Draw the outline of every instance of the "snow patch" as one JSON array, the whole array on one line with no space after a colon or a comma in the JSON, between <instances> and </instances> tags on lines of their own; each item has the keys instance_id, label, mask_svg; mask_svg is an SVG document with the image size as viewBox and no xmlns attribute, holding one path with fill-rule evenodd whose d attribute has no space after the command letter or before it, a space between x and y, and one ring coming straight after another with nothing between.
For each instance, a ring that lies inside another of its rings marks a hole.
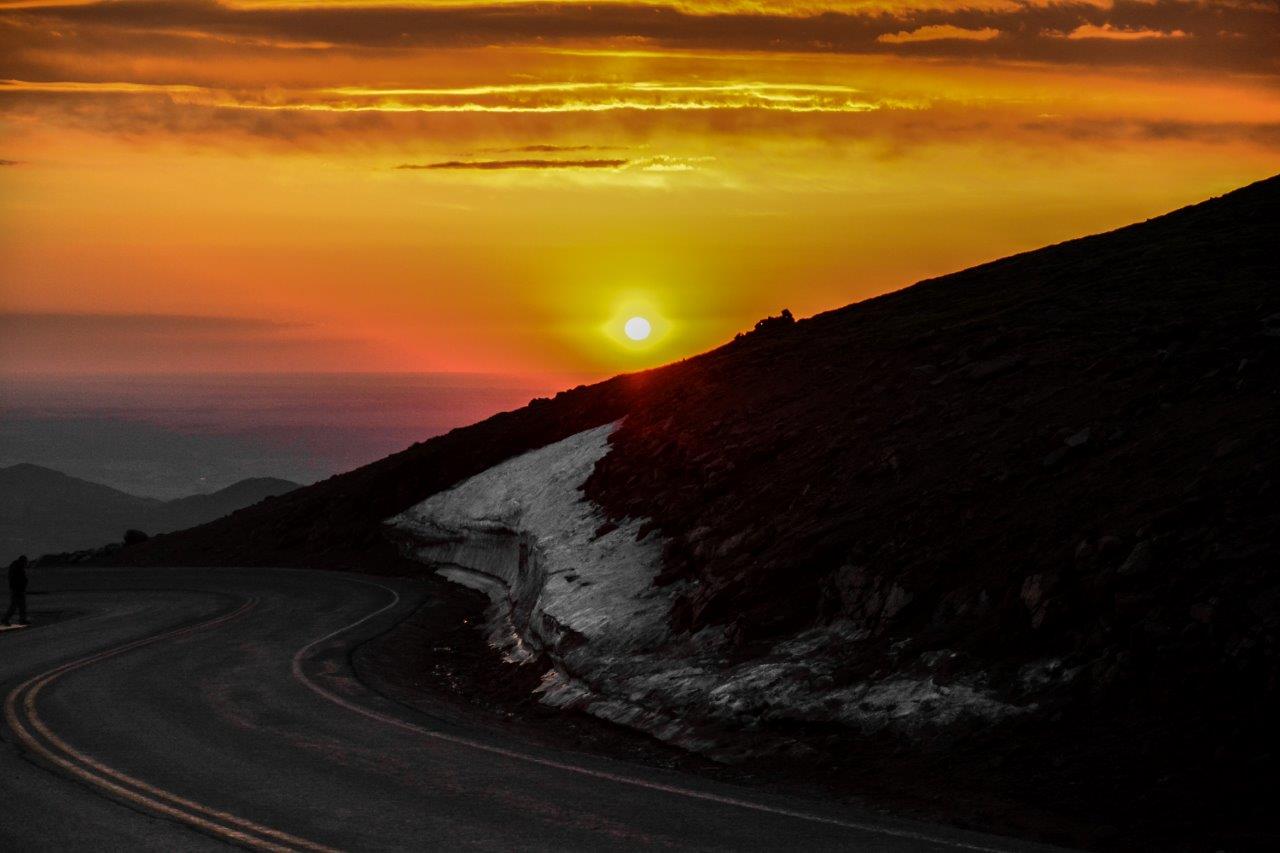
<instances>
[{"instance_id":1,"label":"snow patch","mask_svg":"<svg viewBox=\"0 0 1280 853\"><path fill-rule=\"evenodd\" d=\"M629 521L600 536L594 535L604 521L597 509L582 497L581 487L597 463L609 450L609 437L618 424L613 422L516 457L429 498L388 522L411 537L412 556L439 569L445 577L489 593L500 607L491 615L506 620L524 640L538 648L553 649L588 643L596 650L617 651L655 646L667 637L667 616L675 589L656 590L652 582L660 567L661 542L655 534L638 541L639 520ZM497 633L504 633L504 625L493 625Z\"/></svg>"},{"instance_id":2,"label":"snow patch","mask_svg":"<svg viewBox=\"0 0 1280 853\"><path fill-rule=\"evenodd\" d=\"M614 422L508 460L426 500L390 520L408 555L436 568L441 575L490 595L490 640L513 661L526 661L543 651L553 664L538 689L542 702L555 707L579 709L685 747L724 758L737 754L797 748L785 735L769 745L762 729L770 724L833 723L868 731L889 727L907 731L973 718L996 719L1022 711L995 699L976 684L939 683L930 675L899 675L851 683L841 672L869 633L849 622L838 622L789 637L755 659L732 663L725 631L712 626L692 635L671 636L668 616L680 586L654 587L661 566L662 538L656 533L637 539L643 519L628 520L597 537L605 519L580 489L609 447ZM744 733L760 736L750 748L743 745Z\"/></svg>"}]
</instances>

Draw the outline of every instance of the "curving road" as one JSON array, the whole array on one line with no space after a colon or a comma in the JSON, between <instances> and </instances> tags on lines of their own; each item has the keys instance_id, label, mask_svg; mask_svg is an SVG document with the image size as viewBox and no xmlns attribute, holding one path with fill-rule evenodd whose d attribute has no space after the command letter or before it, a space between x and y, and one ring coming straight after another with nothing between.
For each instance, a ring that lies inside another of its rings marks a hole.
<instances>
[{"instance_id":1,"label":"curving road","mask_svg":"<svg viewBox=\"0 0 1280 853\"><path fill-rule=\"evenodd\" d=\"M417 712L374 694L355 679L348 662L350 649L414 611L426 593L411 581L285 570L63 570L41 570L33 576L33 629L0 633L0 695L4 702L4 742L0 747L0 850L192 850L240 847L273 850L592 850L633 847L711 850L841 849L862 851L1027 850L1033 846L763 794L682 775L513 741L512 736Z\"/></svg>"}]
</instances>

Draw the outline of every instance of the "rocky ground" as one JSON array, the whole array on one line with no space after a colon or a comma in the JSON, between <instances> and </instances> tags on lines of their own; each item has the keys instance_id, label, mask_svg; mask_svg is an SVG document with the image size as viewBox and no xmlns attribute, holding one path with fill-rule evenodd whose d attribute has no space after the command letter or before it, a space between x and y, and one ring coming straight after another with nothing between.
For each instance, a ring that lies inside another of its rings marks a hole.
<instances>
[{"instance_id":1,"label":"rocky ground","mask_svg":"<svg viewBox=\"0 0 1280 853\"><path fill-rule=\"evenodd\" d=\"M800 322L779 319L714 352L665 368L566 393L416 446L393 457L204 526L122 550L113 560L140 563L302 565L405 571L380 522L504 460L626 416L585 490L615 525L645 518L636 535L666 539L659 582L677 590L670 628L678 636L717 634L717 667L750 667L809 637L827 690L910 678L937 686L970 685L1027 713L868 729L837 714L770 715L767 697L742 722L742 737L795 742L793 753L767 760L891 802L972 801L974 820L1052 834L1096 848L1270 849L1280 838L1273 787L1256 782L1275 773L1279 715L1280 543L1280 178L1126 229L1002 260Z\"/></svg>"}]
</instances>

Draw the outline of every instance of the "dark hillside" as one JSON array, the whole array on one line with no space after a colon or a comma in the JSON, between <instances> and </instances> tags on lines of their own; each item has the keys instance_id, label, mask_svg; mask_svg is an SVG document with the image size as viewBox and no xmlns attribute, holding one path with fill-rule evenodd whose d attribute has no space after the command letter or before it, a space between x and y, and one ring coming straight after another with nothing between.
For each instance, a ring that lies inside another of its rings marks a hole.
<instances>
[{"instance_id":1,"label":"dark hillside","mask_svg":"<svg viewBox=\"0 0 1280 853\"><path fill-rule=\"evenodd\" d=\"M193 495L166 501L157 513L159 525L158 530L173 530L191 526L199 522L192 519L215 519L273 496L286 494L300 487L297 483L277 478L264 477L245 479L212 493Z\"/></svg>"},{"instance_id":2,"label":"dark hillside","mask_svg":"<svg viewBox=\"0 0 1280 853\"><path fill-rule=\"evenodd\" d=\"M0 562L6 563L22 553L33 556L90 550L120 540L126 530L135 529L150 533L178 530L218 518L274 494L283 494L298 487L294 482L271 478L256 478L244 480L215 492L167 501L133 495L40 466L24 463L0 469Z\"/></svg>"},{"instance_id":3,"label":"dark hillside","mask_svg":"<svg viewBox=\"0 0 1280 853\"><path fill-rule=\"evenodd\" d=\"M954 588L986 589L996 608L1017 603L1024 579L1044 571L1044 588L1115 566L1135 550L1149 553L1152 575L1178 579L1183 592L1266 568L1259 581L1271 581L1280 493L1272 492L1280 468L1280 178L1142 224L998 261L736 342L691 364L679 387L662 387L625 422L587 491L615 516L647 516L676 540L667 560L668 576L700 578L680 617L692 627L732 621L749 640L827 616L840 592L839 566L862 567L904 585L917 599L897 617L933 623L932 599ZM1058 597L1037 624L1048 632L1089 595L1082 589Z\"/></svg>"},{"instance_id":4,"label":"dark hillside","mask_svg":"<svg viewBox=\"0 0 1280 853\"><path fill-rule=\"evenodd\" d=\"M136 526L162 505L161 501L129 494L107 486L78 479L54 470L31 464L23 463L0 469L0 562L6 563L23 553L33 557L47 552L95 547L120 538L127 527Z\"/></svg>"},{"instance_id":5,"label":"dark hillside","mask_svg":"<svg viewBox=\"0 0 1280 853\"><path fill-rule=\"evenodd\" d=\"M695 579L675 614L681 626L728 625L745 657L798 629L843 618L866 630L866 639L842 651L850 681L880 672L982 673L993 688L1042 709L1025 724L967 742L973 777L951 776L962 785L1002 785L1015 796L1132 831L1111 840L1120 846L1155 837L1195 848L1213 838L1230 850L1276 841L1274 798L1251 781L1276 770L1280 685L1280 178L1116 232L1012 257L742 340L693 364L678 388L664 388L625 421L586 490L615 517L644 515L671 538L664 569L669 579ZM1018 678L1020 665L1048 657L1060 673L1039 687ZM955 741L945 741L932 770L958 766ZM872 761L855 746L830 760L850 766Z\"/></svg>"}]
</instances>

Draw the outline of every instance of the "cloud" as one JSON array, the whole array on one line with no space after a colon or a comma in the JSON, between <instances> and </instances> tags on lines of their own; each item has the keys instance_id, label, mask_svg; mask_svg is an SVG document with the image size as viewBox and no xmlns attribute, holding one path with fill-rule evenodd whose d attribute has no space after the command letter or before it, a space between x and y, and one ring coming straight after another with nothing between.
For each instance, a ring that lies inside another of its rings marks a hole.
<instances>
[{"instance_id":1,"label":"cloud","mask_svg":"<svg viewBox=\"0 0 1280 853\"><path fill-rule=\"evenodd\" d=\"M20 330L70 335L111 333L147 336L154 335L240 336L269 334L303 328L300 324L280 322L261 318L171 314L128 313L54 312L0 312L0 330L7 334Z\"/></svg>"},{"instance_id":2,"label":"cloud","mask_svg":"<svg viewBox=\"0 0 1280 853\"><path fill-rule=\"evenodd\" d=\"M920 104L888 99L869 100L857 88L833 84L742 81L558 81L449 88L402 88L344 87L292 90L236 91L179 84L153 84L106 82L0 80L0 93L69 97L96 94L106 96L164 96L174 103L228 110L295 113L383 113L387 114L440 113L548 114L627 111L662 112L737 110L758 110L799 113L820 112L866 112L880 109L913 108Z\"/></svg>"},{"instance_id":3,"label":"cloud","mask_svg":"<svg viewBox=\"0 0 1280 853\"><path fill-rule=\"evenodd\" d=\"M1187 33L1179 29L1168 31L1146 28L1129 28L1115 27L1108 22L1100 26L1089 24L1082 24L1064 36L1070 40L1093 39L1103 39L1121 41L1129 41L1151 39L1185 38ZM1056 37L1062 37L1062 33L1049 33Z\"/></svg>"},{"instance_id":4,"label":"cloud","mask_svg":"<svg viewBox=\"0 0 1280 853\"><path fill-rule=\"evenodd\" d=\"M34 139L40 128L71 128L136 141L167 137L215 147L261 144L368 154L368 166L483 172L504 169L676 169L672 164L641 165L649 147L688 152L687 137L814 135L820 139L888 139L891 144L992 136L1045 109L1071 115L1087 97L1078 81L1096 81L1109 65L1145 81L1173 80L1149 72L1171 68L1227 69L1271 74L1257 89L1280 81L1280 56L1266 47L1280 38L1280 16L1250 9L1182 2L1020 2L980 4L910 1L892 15L863 13L851 2L824 16L781 14L781 3L694 16L673 5L502 5L418 4L219 3L208 0L121 0L82 6L21 10L0 8L0 120ZM1192 118L1210 115L1188 99L1136 108L1132 98L1106 105L1102 112ZM1273 103L1251 93L1212 112L1220 120L1274 121ZM284 42L335 45L332 49L280 49ZM10 141L9 156L35 161L28 149ZM901 65L875 64L883 54L908 57ZM979 80L1004 74L1002 85L985 89ZM1030 88L1031 75L1046 75L1044 91ZM625 165L573 165L573 161L623 161ZM855 54L828 63L818 53ZM583 139L614 143L615 147L574 144ZM1059 134L1061 123L1028 133ZM1135 37L1150 30L1167 37Z\"/></svg>"},{"instance_id":5,"label":"cloud","mask_svg":"<svg viewBox=\"0 0 1280 853\"><path fill-rule=\"evenodd\" d=\"M970 29L949 25L928 25L915 30L880 34L876 40L881 43L896 44L953 39L977 41L987 41L1000 36L1000 30L989 27L978 29Z\"/></svg>"},{"instance_id":6,"label":"cloud","mask_svg":"<svg viewBox=\"0 0 1280 853\"><path fill-rule=\"evenodd\" d=\"M30 95L30 102L17 103L17 95L0 96L0 117L18 113L29 123L109 134L128 140L170 137L217 148L255 146L293 151L352 152L370 168L394 168L398 163L423 169L433 163L523 160L609 159L630 161L618 169L641 170L649 147L659 145L678 152L728 154L749 140L756 146L819 140L843 144L860 139L902 150L920 145L995 140L1043 145L1058 139L1117 138L1158 141L1177 137L1211 143L1246 142L1280 149L1274 130L1275 113L1256 109L1257 100L1247 100L1215 119L1202 115L1194 100L1146 117L1133 116L1123 107L1108 111L1111 125L1083 127L1071 123L1082 116L1070 102L1054 101L1051 111L1040 101L1021 103L999 99L939 96L900 106L867 91L861 99L879 108L792 111L740 108L674 109L663 111L625 109L610 101L603 110L589 102L558 102L520 112L343 111L326 110L321 103L294 109L258 109L172 100L165 95L144 96ZM573 152L522 152L510 157L498 153L514 149L511 140L565 139L567 148L580 138L617 140L616 153L575 157ZM711 148L690 150L690 140Z\"/></svg>"},{"instance_id":7,"label":"cloud","mask_svg":"<svg viewBox=\"0 0 1280 853\"><path fill-rule=\"evenodd\" d=\"M1280 148L1280 123L1272 122L1247 123L1230 121L1214 122L1200 122L1171 119L1142 120L1118 118L1082 118L1058 119L1044 117L1022 122L1017 129L1033 134L1041 134L1072 141L1111 141L1126 140L1146 143L1173 142L1189 142L1217 144L1245 141L1269 148Z\"/></svg>"},{"instance_id":8,"label":"cloud","mask_svg":"<svg viewBox=\"0 0 1280 853\"><path fill-rule=\"evenodd\" d=\"M511 159L509 160L446 161L424 164L400 164L395 169L404 170L544 170L567 169L608 169L625 167L630 161L625 159L588 159L566 160L534 159Z\"/></svg>"},{"instance_id":9,"label":"cloud","mask_svg":"<svg viewBox=\"0 0 1280 853\"><path fill-rule=\"evenodd\" d=\"M589 145L530 144L528 145L505 148L498 148L482 149L488 153L567 153L591 151L605 151L618 150L614 147Z\"/></svg>"},{"instance_id":10,"label":"cloud","mask_svg":"<svg viewBox=\"0 0 1280 853\"><path fill-rule=\"evenodd\" d=\"M699 167L694 164L709 162L717 159L711 156L687 157L655 156L636 162L635 165L643 171L650 172L691 172Z\"/></svg>"},{"instance_id":11,"label":"cloud","mask_svg":"<svg viewBox=\"0 0 1280 853\"><path fill-rule=\"evenodd\" d=\"M293 371L335 367L367 359L370 343L347 332L331 333L314 325L249 317L134 313L0 312L0 363L4 373L45 372L85 373L225 370L229 364L252 371L264 362Z\"/></svg>"},{"instance_id":12,"label":"cloud","mask_svg":"<svg viewBox=\"0 0 1280 853\"><path fill-rule=\"evenodd\" d=\"M1260 4L1121 0L1061 2L1054 0L978 0L956 4L932 0L878 3L825 3L794 0L730 0L726 2L638 1L600 4L496 2L481 5L456 3L221 3L210 0L119 0L108 2L26 8L0 7L0 18L11 30L0 36L0 77L42 78L23 69L42 64L85 66L85 58L99 53L116 57L156 53L178 58L215 49L250 56L323 56L357 49L379 57L430 48L570 47L762 52L899 53L1025 61L1199 66L1269 73L1280 71L1273 46L1280 35L1280 15ZM1245 43L1224 47L1223 32L1243 33ZM1178 41L1190 45L1171 52L1160 45ZM1109 51L1095 48L1103 40L1116 45Z\"/></svg>"},{"instance_id":13,"label":"cloud","mask_svg":"<svg viewBox=\"0 0 1280 853\"><path fill-rule=\"evenodd\" d=\"M5 159L0 159L0 167L15 166L20 165L20 161Z\"/></svg>"}]
</instances>

